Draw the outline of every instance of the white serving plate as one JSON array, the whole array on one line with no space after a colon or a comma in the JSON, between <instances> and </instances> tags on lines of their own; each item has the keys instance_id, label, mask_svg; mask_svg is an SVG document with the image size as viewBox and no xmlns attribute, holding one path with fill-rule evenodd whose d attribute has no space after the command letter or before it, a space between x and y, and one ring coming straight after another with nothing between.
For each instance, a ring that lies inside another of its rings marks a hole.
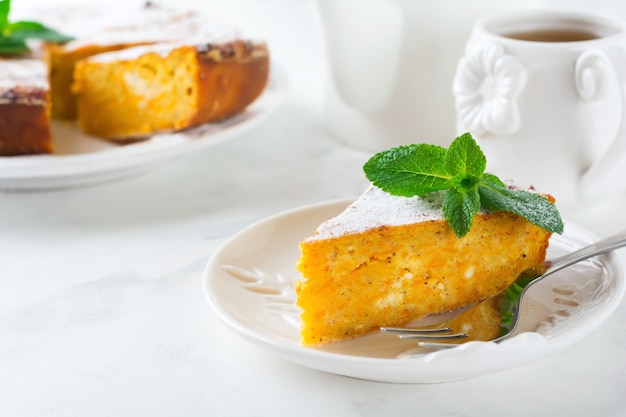
<instances>
[{"instance_id":1,"label":"white serving plate","mask_svg":"<svg viewBox=\"0 0 626 417\"><path fill-rule=\"evenodd\" d=\"M514 336L500 343L488 342L470 342L448 350L430 351L418 347L414 341L400 340L389 334L377 334L315 348L302 346L299 339L300 320L293 283L302 278L294 268L299 255L298 243L313 232L322 221L334 216L344 209L352 200L342 200L308 206L279 214L252 225L231 238L214 253L205 270L206 291L211 305L224 324L241 336L289 361L318 370L369 380L402 383L419 383L438 382L470 378L505 370L531 363L566 348L584 337L600 325L618 306L626 289L621 264L615 255L604 255L572 266L535 285L522 303L523 324ZM575 225L567 224L563 235L553 235L547 257L554 257L594 242L596 236Z\"/></svg>"},{"instance_id":2,"label":"white serving plate","mask_svg":"<svg viewBox=\"0 0 626 417\"><path fill-rule=\"evenodd\" d=\"M0 157L0 189L11 190L31 190L72 187L86 185L124 178L157 167L182 155L219 144L224 141L234 139L255 126L280 107L284 102L288 94L288 79L280 66L273 64L271 70L268 86L261 96L240 114L218 123L211 123L181 132L157 134L143 141L129 144L121 144L103 140L83 134L74 122L52 121L52 127L54 142L56 150L55 154L43 155Z\"/></svg>"}]
</instances>

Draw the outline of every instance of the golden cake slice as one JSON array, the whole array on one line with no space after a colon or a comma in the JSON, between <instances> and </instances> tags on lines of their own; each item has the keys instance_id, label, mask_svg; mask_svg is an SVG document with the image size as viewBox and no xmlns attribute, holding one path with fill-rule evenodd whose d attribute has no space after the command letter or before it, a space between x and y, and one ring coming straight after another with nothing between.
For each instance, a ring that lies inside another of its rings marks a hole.
<instances>
[{"instance_id":1,"label":"golden cake slice","mask_svg":"<svg viewBox=\"0 0 626 417\"><path fill-rule=\"evenodd\" d=\"M49 117L50 110L49 99L49 86L47 76L47 68L41 60L26 58L13 58L11 59L0 59L0 155L4 156L49 153L53 151Z\"/></svg>"},{"instance_id":2,"label":"golden cake slice","mask_svg":"<svg viewBox=\"0 0 626 417\"><path fill-rule=\"evenodd\" d=\"M479 212L469 232L462 238L457 237L444 218L442 211L443 193L437 192L421 197L403 197L393 196L371 185L361 197L336 217L323 223L314 234L300 243L301 255L297 267L304 279L295 284L301 311L301 339L303 344L310 345L339 341L378 331L381 326L401 327L432 314L448 312L477 302L499 293L508 287L523 270L543 261L551 233L514 214L503 212Z\"/></svg>"},{"instance_id":3,"label":"golden cake slice","mask_svg":"<svg viewBox=\"0 0 626 417\"><path fill-rule=\"evenodd\" d=\"M74 91L77 97L78 123L81 129L88 134L112 140L145 137L157 132L183 129L205 123L218 121L239 113L262 93L268 81L269 73L269 55L265 44L239 40L231 40L226 42L190 40L178 43L162 43L155 45L134 47L122 51L100 54L77 62L74 75Z\"/></svg>"},{"instance_id":4,"label":"golden cake slice","mask_svg":"<svg viewBox=\"0 0 626 417\"><path fill-rule=\"evenodd\" d=\"M52 117L71 120L77 117L76 97L71 90L74 79L74 71L76 63L83 59L102 53L121 50L136 46L183 40L194 36L206 30L207 26L220 26L223 25L197 12L179 12L163 8L147 1L142 7L105 8L84 6L78 9L71 9L51 12L51 16L44 19L50 26L60 28L77 39L64 44L44 44L42 53L49 66L52 108Z\"/></svg>"}]
</instances>

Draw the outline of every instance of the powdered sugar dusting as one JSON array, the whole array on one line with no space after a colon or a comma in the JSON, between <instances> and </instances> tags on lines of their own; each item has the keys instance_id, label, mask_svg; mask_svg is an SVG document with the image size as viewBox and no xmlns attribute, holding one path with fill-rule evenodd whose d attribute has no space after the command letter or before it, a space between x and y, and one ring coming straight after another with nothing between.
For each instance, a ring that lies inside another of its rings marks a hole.
<instances>
[{"instance_id":1,"label":"powdered sugar dusting","mask_svg":"<svg viewBox=\"0 0 626 417\"><path fill-rule=\"evenodd\" d=\"M91 62L100 62L104 63L134 60L149 53L155 53L162 57L166 57L174 50L187 44L183 42L164 42L160 43L133 47L118 51L115 51L98 54L87 59Z\"/></svg>"},{"instance_id":2,"label":"powdered sugar dusting","mask_svg":"<svg viewBox=\"0 0 626 417\"><path fill-rule=\"evenodd\" d=\"M354 233L360 233L384 225L393 226L411 224L434 220L440 220L444 218L442 210L443 192L432 193L422 197L404 197L394 196L371 184L362 195L339 215L322 223L314 235L306 240L326 239Z\"/></svg>"},{"instance_id":3,"label":"powdered sugar dusting","mask_svg":"<svg viewBox=\"0 0 626 417\"><path fill-rule=\"evenodd\" d=\"M199 38L204 41L223 42L234 40L241 36L237 28L220 20L209 17L197 12L189 12L169 16L165 19L158 19L126 26L117 26L109 27L70 42L64 46L68 50L73 50L92 45L116 45L144 43L154 43L178 41L194 38Z\"/></svg>"},{"instance_id":4,"label":"powdered sugar dusting","mask_svg":"<svg viewBox=\"0 0 626 417\"><path fill-rule=\"evenodd\" d=\"M56 5L48 6L43 4L31 5L25 5L20 2L14 2L11 12L14 18L24 20L36 20L48 26L61 31L65 34L78 38L90 37L112 28L129 28L163 23L180 13L177 9L148 1L130 0L114 5L105 2L82 2L78 4Z\"/></svg>"},{"instance_id":5,"label":"powdered sugar dusting","mask_svg":"<svg viewBox=\"0 0 626 417\"><path fill-rule=\"evenodd\" d=\"M0 59L0 91L3 92L7 90L11 90L16 88L37 89L48 90L47 68L44 62L36 59Z\"/></svg>"}]
</instances>

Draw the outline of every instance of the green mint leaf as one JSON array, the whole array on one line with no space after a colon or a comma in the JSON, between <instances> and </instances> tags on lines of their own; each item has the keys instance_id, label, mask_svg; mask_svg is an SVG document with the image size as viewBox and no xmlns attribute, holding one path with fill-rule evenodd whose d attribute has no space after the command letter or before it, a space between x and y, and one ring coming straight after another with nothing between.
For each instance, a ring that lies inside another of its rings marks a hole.
<instances>
[{"instance_id":1,"label":"green mint leaf","mask_svg":"<svg viewBox=\"0 0 626 417\"><path fill-rule=\"evenodd\" d=\"M29 51L29 48L25 41L21 39L17 39L10 36L0 37L0 54L7 54L11 55L24 53Z\"/></svg>"},{"instance_id":2,"label":"green mint leaf","mask_svg":"<svg viewBox=\"0 0 626 417\"><path fill-rule=\"evenodd\" d=\"M464 174L481 178L486 168L486 158L482 151L473 138L468 132L456 138L452 143L445 154L445 162L446 168L449 174L454 175Z\"/></svg>"},{"instance_id":3,"label":"green mint leaf","mask_svg":"<svg viewBox=\"0 0 626 417\"><path fill-rule=\"evenodd\" d=\"M479 177L467 174L459 174L450 179L449 184L450 182L450 187L455 189L460 192L468 192L475 189L481 183L481 178Z\"/></svg>"},{"instance_id":4,"label":"green mint leaf","mask_svg":"<svg viewBox=\"0 0 626 417\"><path fill-rule=\"evenodd\" d=\"M469 192L477 187L486 168L486 158L473 138L469 133L465 133L454 140L448 149L445 156L445 163L447 171L454 176L450 182L451 186L459 192Z\"/></svg>"},{"instance_id":5,"label":"green mint leaf","mask_svg":"<svg viewBox=\"0 0 626 417\"><path fill-rule=\"evenodd\" d=\"M427 144L421 144L396 147L376 154L363 167L366 177L375 185L390 194L409 197L416 195L420 196L436 191L448 189L450 176L445 167L444 162L446 149L438 146Z\"/></svg>"},{"instance_id":6,"label":"green mint leaf","mask_svg":"<svg viewBox=\"0 0 626 417\"><path fill-rule=\"evenodd\" d=\"M437 191L446 190L443 206L444 217L458 237L462 237L469 232L474 218L480 209L491 211L505 211L519 215L533 224L553 233L562 233L564 228L562 220L554 204L543 196L525 191L509 189L497 176L485 172L487 164L486 157L470 133L465 133L454 140L448 149L430 144L417 144L397 147L378 153L368 160L363 168L366 176L375 186L393 195L409 197L420 196Z\"/></svg>"},{"instance_id":7,"label":"green mint leaf","mask_svg":"<svg viewBox=\"0 0 626 417\"><path fill-rule=\"evenodd\" d=\"M463 192L454 189L448 190L444 198L443 207L444 216L452 229L459 238L465 236L469 231L472 225L474 219L480 208L480 198L477 189L476 188Z\"/></svg>"},{"instance_id":8,"label":"green mint leaf","mask_svg":"<svg viewBox=\"0 0 626 417\"><path fill-rule=\"evenodd\" d=\"M504 295L501 301L500 306L501 319L500 320L500 336L503 336L509 333L512 329L515 315L517 308L519 308L518 301L526 287L534 280L542 274L538 269L536 273L527 275L519 278L514 282L504 291Z\"/></svg>"},{"instance_id":9,"label":"green mint leaf","mask_svg":"<svg viewBox=\"0 0 626 417\"><path fill-rule=\"evenodd\" d=\"M73 38L62 34L40 23L31 21L17 21L19 22L10 23L9 28L12 37L24 40L29 39L37 39L51 42L64 43L73 39Z\"/></svg>"},{"instance_id":10,"label":"green mint leaf","mask_svg":"<svg viewBox=\"0 0 626 417\"><path fill-rule=\"evenodd\" d=\"M494 185L498 185L506 188L506 184L502 181L496 176L492 174L488 173L484 173L482 177L482 180L492 184Z\"/></svg>"},{"instance_id":11,"label":"green mint leaf","mask_svg":"<svg viewBox=\"0 0 626 417\"><path fill-rule=\"evenodd\" d=\"M26 41L29 39L37 39L50 42L63 43L68 42L74 38L62 34L40 23L32 21L24 21L10 22L9 17L11 6L10 0L0 0L0 54L20 54L30 51Z\"/></svg>"},{"instance_id":12,"label":"green mint leaf","mask_svg":"<svg viewBox=\"0 0 626 417\"><path fill-rule=\"evenodd\" d=\"M10 0L0 0L0 33L3 33L8 23L8 18L10 11L11 6L10 4Z\"/></svg>"},{"instance_id":13,"label":"green mint leaf","mask_svg":"<svg viewBox=\"0 0 626 417\"><path fill-rule=\"evenodd\" d=\"M521 190L512 190L500 184L483 179L481 183L478 187L478 191L480 195L481 205L484 209L491 211L504 211L516 214L524 218L533 224L553 233L562 233L564 228L563 222L555 205L546 198L544 196Z\"/></svg>"}]
</instances>

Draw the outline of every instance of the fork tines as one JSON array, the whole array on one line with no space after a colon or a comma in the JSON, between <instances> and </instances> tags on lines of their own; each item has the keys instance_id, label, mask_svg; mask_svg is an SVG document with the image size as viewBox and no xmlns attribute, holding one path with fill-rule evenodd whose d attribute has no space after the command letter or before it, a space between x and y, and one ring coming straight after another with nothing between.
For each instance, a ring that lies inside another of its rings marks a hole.
<instances>
[{"instance_id":1,"label":"fork tines","mask_svg":"<svg viewBox=\"0 0 626 417\"><path fill-rule=\"evenodd\" d=\"M381 327L380 332L395 333L399 338L408 339L433 340L440 341L463 339L469 336L465 333L458 333L450 334L453 330L447 327L443 328L405 328Z\"/></svg>"}]
</instances>

